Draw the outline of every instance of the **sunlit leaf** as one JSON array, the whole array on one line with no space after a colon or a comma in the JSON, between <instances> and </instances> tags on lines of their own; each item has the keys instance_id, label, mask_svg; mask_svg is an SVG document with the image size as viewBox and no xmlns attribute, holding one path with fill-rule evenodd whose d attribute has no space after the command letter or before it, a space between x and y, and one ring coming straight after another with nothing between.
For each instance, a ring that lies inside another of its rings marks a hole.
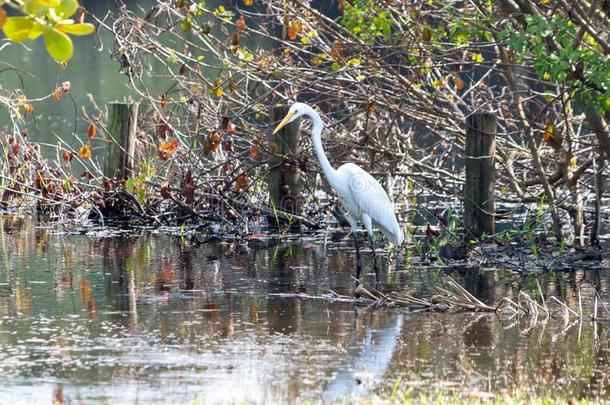
<instances>
[{"instance_id":1,"label":"sunlit leaf","mask_svg":"<svg viewBox=\"0 0 610 405\"><path fill-rule=\"evenodd\" d=\"M215 93L218 98L219 96L219 98L223 96L224 91L223 91L222 87L218 87L215 89Z\"/></svg>"},{"instance_id":2,"label":"sunlit leaf","mask_svg":"<svg viewBox=\"0 0 610 405\"><path fill-rule=\"evenodd\" d=\"M21 42L27 39L29 34L32 29L34 24L34 20L29 17L19 16L21 17L8 17L3 25L3 31L6 37L10 40L16 42Z\"/></svg>"},{"instance_id":3,"label":"sunlit leaf","mask_svg":"<svg viewBox=\"0 0 610 405\"><path fill-rule=\"evenodd\" d=\"M67 34L57 29L53 28L45 31L43 35L45 44L48 52L51 57L57 61L60 62L69 60L73 54L73 45L71 40Z\"/></svg>"},{"instance_id":4,"label":"sunlit leaf","mask_svg":"<svg viewBox=\"0 0 610 405\"><path fill-rule=\"evenodd\" d=\"M62 96L62 91L59 87L54 90L53 95L54 99L57 99L55 100L60 101Z\"/></svg>"},{"instance_id":5,"label":"sunlit leaf","mask_svg":"<svg viewBox=\"0 0 610 405\"><path fill-rule=\"evenodd\" d=\"M158 147L157 154L158 152L158 157L162 160L168 160L178 147L179 146L179 142L177 139L170 142L160 144Z\"/></svg>"},{"instance_id":6,"label":"sunlit leaf","mask_svg":"<svg viewBox=\"0 0 610 405\"><path fill-rule=\"evenodd\" d=\"M90 158L92 154L91 151L91 147L90 143L87 143L79 149L79 156L84 159L86 159Z\"/></svg>"},{"instance_id":7,"label":"sunlit leaf","mask_svg":"<svg viewBox=\"0 0 610 405\"><path fill-rule=\"evenodd\" d=\"M92 34L95 30L95 25L88 23L81 23L83 24L78 24L60 25L58 28L63 31L70 34L80 36Z\"/></svg>"},{"instance_id":8,"label":"sunlit leaf","mask_svg":"<svg viewBox=\"0 0 610 405\"><path fill-rule=\"evenodd\" d=\"M51 7L55 7L55 12L59 15L63 16L64 18L68 18L74 15L78 8L78 0L61 0L59 6L49 6Z\"/></svg>"},{"instance_id":9,"label":"sunlit leaf","mask_svg":"<svg viewBox=\"0 0 610 405\"><path fill-rule=\"evenodd\" d=\"M253 4L253 0L243 0L245 6L252 6Z\"/></svg>"},{"instance_id":10,"label":"sunlit leaf","mask_svg":"<svg viewBox=\"0 0 610 405\"><path fill-rule=\"evenodd\" d=\"M27 103L23 104L24 113L33 113L34 109L31 103Z\"/></svg>"},{"instance_id":11,"label":"sunlit leaf","mask_svg":"<svg viewBox=\"0 0 610 405\"><path fill-rule=\"evenodd\" d=\"M484 60L484 58L482 54L480 53L473 53L471 54L471 58L474 62L478 63L482 63Z\"/></svg>"},{"instance_id":12,"label":"sunlit leaf","mask_svg":"<svg viewBox=\"0 0 610 405\"><path fill-rule=\"evenodd\" d=\"M547 122L545 126L545 130L543 134L543 138L545 142L549 142L554 138L555 128L552 122Z\"/></svg>"},{"instance_id":13,"label":"sunlit leaf","mask_svg":"<svg viewBox=\"0 0 610 405\"><path fill-rule=\"evenodd\" d=\"M296 19L290 22L286 30L287 37L291 40L295 40L300 33L302 29L302 23L300 20Z\"/></svg>"}]
</instances>

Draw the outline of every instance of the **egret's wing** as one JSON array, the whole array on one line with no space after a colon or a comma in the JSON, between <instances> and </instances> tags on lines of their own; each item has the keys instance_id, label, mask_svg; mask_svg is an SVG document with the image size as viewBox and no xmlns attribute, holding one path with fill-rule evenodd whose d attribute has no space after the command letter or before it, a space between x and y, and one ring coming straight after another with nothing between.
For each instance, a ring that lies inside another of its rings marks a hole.
<instances>
[{"instance_id":1,"label":"egret's wing","mask_svg":"<svg viewBox=\"0 0 610 405\"><path fill-rule=\"evenodd\" d=\"M396 245L402 244L402 231L397 221L394 209L394 205L390 200L387 194L379 182L363 169L354 164L346 164L345 170L349 173L349 187L353 200L358 206L362 212L367 214L377 224L380 229L389 240Z\"/></svg>"}]
</instances>

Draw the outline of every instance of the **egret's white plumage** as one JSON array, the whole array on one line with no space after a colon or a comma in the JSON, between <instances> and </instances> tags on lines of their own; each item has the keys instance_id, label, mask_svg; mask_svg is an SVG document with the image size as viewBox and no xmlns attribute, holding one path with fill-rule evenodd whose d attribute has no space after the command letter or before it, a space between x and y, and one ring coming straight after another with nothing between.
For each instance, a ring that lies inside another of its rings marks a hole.
<instances>
[{"instance_id":1,"label":"egret's white plumage","mask_svg":"<svg viewBox=\"0 0 610 405\"><path fill-rule=\"evenodd\" d=\"M335 190L340 201L347 211L349 221L353 231L357 232L357 222L362 221L372 241L373 233L373 226L378 227L387 239L395 246L400 246L405 238L395 215L394 206L381 184L362 168L352 163L347 163L334 170L324 152L321 140L321 135L323 128L323 123L318 113L308 105L303 103L296 103L291 106L287 115L276 128L274 133L278 132L282 127L300 117L305 116L311 119L313 125L311 135L317 158L330 186Z\"/></svg>"}]
</instances>

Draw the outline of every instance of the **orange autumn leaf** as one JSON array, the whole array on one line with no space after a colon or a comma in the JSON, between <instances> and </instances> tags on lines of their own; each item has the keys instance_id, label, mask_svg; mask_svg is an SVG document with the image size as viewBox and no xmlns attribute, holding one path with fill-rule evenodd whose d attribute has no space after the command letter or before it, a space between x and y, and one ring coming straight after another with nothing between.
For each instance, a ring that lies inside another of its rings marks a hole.
<instances>
[{"instance_id":1,"label":"orange autumn leaf","mask_svg":"<svg viewBox=\"0 0 610 405\"><path fill-rule=\"evenodd\" d=\"M161 97L161 106L164 110L167 106L167 102L165 94L163 94L159 97Z\"/></svg>"},{"instance_id":2,"label":"orange autumn leaf","mask_svg":"<svg viewBox=\"0 0 610 405\"><path fill-rule=\"evenodd\" d=\"M241 173L237 178L235 184L236 190L239 191L243 190L247 185L248 183L248 177L246 173Z\"/></svg>"},{"instance_id":3,"label":"orange autumn leaf","mask_svg":"<svg viewBox=\"0 0 610 405\"><path fill-rule=\"evenodd\" d=\"M86 159L90 158L92 154L91 151L91 147L90 143L87 143L79 149L79 156L84 159Z\"/></svg>"},{"instance_id":4,"label":"orange autumn leaf","mask_svg":"<svg viewBox=\"0 0 610 405\"><path fill-rule=\"evenodd\" d=\"M242 14L236 22L236 27L240 30L244 30L246 27L245 18Z\"/></svg>"},{"instance_id":5,"label":"orange autumn leaf","mask_svg":"<svg viewBox=\"0 0 610 405\"><path fill-rule=\"evenodd\" d=\"M462 90L464 87L464 83L459 76L454 76L453 79L455 87L458 90Z\"/></svg>"},{"instance_id":6,"label":"orange autumn leaf","mask_svg":"<svg viewBox=\"0 0 610 405\"><path fill-rule=\"evenodd\" d=\"M33 104L28 103L24 103L26 104L23 104L23 108L25 113L33 113L34 109L32 105Z\"/></svg>"},{"instance_id":7,"label":"orange autumn leaf","mask_svg":"<svg viewBox=\"0 0 610 405\"><path fill-rule=\"evenodd\" d=\"M60 101L62 96L62 89L58 87L58 88L55 89L53 93L53 97L58 101Z\"/></svg>"},{"instance_id":8,"label":"orange autumn leaf","mask_svg":"<svg viewBox=\"0 0 610 405\"><path fill-rule=\"evenodd\" d=\"M1 7L0 8L0 27L2 27L5 23L7 19L7 14L5 10Z\"/></svg>"},{"instance_id":9,"label":"orange autumn leaf","mask_svg":"<svg viewBox=\"0 0 610 405\"><path fill-rule=\"evenodd\" d=\"M69 151L64 151L62 155L62 159L67 162L71 161L73 157L72 153Z\"/></svg>"},{"instance_id":10,"label":"orange autumn leaf","mask_svg":"<svg viewBox=\"0 0 610 405\"><path fill-rule=\"evenodd\" d=\"M251 158L255 159L258 156L259 152L257 147L253 146L250 150L250 154Z\"/></svg>"},{"instance_id":11,"label":"orange autumn leaf","mask_svg":"<svg viewBox=\"0 0 610 405\"><path fill-rule=\"evenodd\" d=\"M158 157L163 160L168 160L178 147L179 146L179 142L177 139L170 142L160 144L157 151L158 153Z\"/></svg>"},{"instance_id":12,"label":"orange autumn leaf","mask_svg":"<svg viewBox=\"0 0 610 405\"><path fill-rule=\"evenodd\" d=\"M95 138L97 134L97 130L95 125L93 123L90 123L89 127L88 125L88 136L90 139L94 139Z\"/></svg>"},{"instance_id":13,"label":"orange autumn leaf","mask_svg":"<svg viewBox=\"0 0 610 405\"><path fill-rule=\"evenodd\" d=\"M302 23L300 20L296 19L296 20L291 21L287 28L286 32L289 39L294 41L297 37L297 36L301 31L302 27Z\"/></svg>"},{"instance_id":14,"label":"orange autumn leaf","mask_svg":"<svg viewBox=\"0 0 610 405\"><path fill-rule=\"evenodd\" d=\"M247 6L252 6L253 4L253 0L243 0L244 5Z\"/></svg>"}]
</instances>

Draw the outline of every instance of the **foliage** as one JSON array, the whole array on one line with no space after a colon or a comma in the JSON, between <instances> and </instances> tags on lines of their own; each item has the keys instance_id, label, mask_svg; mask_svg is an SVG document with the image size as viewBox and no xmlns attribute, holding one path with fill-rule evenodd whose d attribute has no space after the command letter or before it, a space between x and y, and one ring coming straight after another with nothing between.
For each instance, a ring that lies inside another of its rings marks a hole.
<instances>
[{"instance_id":1,"label":"foliage","mask_svg":"<svg viewBox=\"0 0 610 405\"><path fill-rule=\"evenodd\" d=\"M558 83L570 89L572 94L579 93L585 96L588 102L593 102L602 114L610 110L610 54L605 54L602 47L591 35L586 32L579 33L581 27L576 26L571 19L558 15L548 18L538 15L526 14L525 18L526 24L525 29L515 31L513 26L509 26L502 32L502 36L508 38L508 43L518 56L518 61L523 61L530 53L534 59L532 66L540 78ZM556 49L550 49L547 42L552 41L557 44Z\"/></svg>"},{"instance_id":2,"label":"foliage","mask_svg":"<svg viewBox=\"0 0 610 405\"><path fill-rule=\"evenodd\" d=\"M392 30L391 26L394 21L390 11L374 0L346 0L344 3L344 11L339 20L341 24L347 28L350 32L368 44L372 44L376 39L383 38L389 38Z\"/></svg>"},{"instance_id":3,"label":"foliage","mask_svg":"<svg viewBox=\"0 0 610 405\"><path fill-rule=\"evenodd\" d=\"M73 45L69 35L87 35L93 33L95 28L91 23L76 22L72 18L79 9L78 0L26 0L19 2L15 2L8 0L0 0L0 24L6 37L15 42L22 42L28 40L34 40L42 36L49 55L58 62L65 62L72 58L73 52ZM8 17L3 6L12 8L24 15ZM85 17L83 12L80 17Z\"/></svg>"}]
</instances>

